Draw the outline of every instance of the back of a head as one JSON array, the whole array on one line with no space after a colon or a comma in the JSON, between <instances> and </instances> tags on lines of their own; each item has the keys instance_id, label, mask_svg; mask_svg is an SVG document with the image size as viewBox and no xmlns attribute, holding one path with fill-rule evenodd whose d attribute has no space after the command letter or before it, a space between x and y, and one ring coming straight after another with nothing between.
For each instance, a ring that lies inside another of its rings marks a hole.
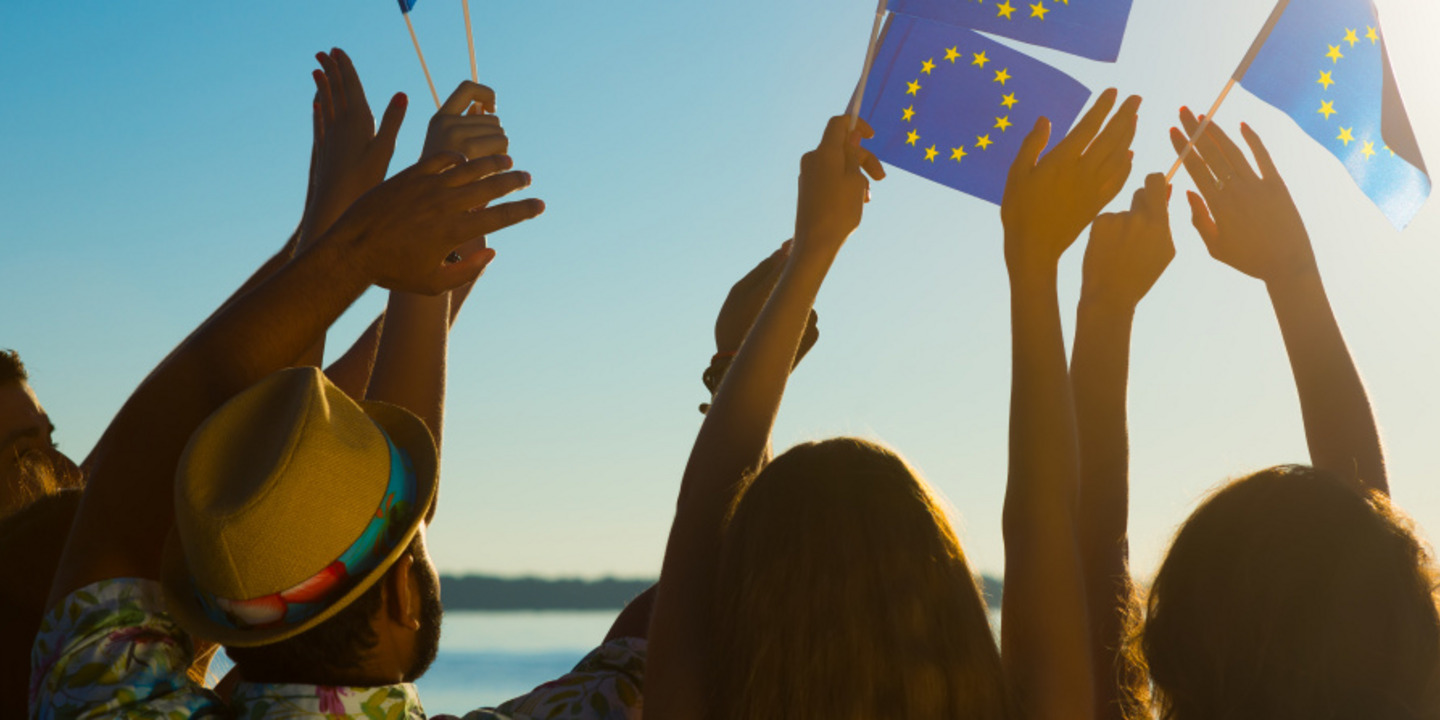
<instances>
[{"instance_id":1,"label":"back of a head","mask_svg":"<svg viewBox=\"0 0 1440 720\"><path fill-rule=\"evenodd\" d=\"M79 489L62 491L40 498L0 523L0 564L4 569L5 578L0 584L0 718L25 718L30 669L30 650L42 619L50 586L82 495Z\"/></svg>"},{"instance_id":2,"label":"back of a head","mask_svg":"<svg viewBox=\"0 0 1440 720\"><path fill-rule=\"evenodd\" d=\"M1225 486L1192 514L1178 534L1150 590L1147 617L1136 650L1151 674L1161 715L1169 720L1304 718L1308 719L1440 718L1435 692L1440 670L1440 620L1433 595L1435 581L1428 552L1384 495L1310 467L1284 466L1262 471Z\"/></svg>"},{"instance_id":3,"label":"back of a head","mask_svg":"<svg viewBox=\"0 0 1440 720\"><path fill-rule=\"evenodd\" d=\"M769 464L744 491L726 528L716 596L715 719L803 718L1002 718L1007 706L999 658L982 598L950 525L924 483L895 453L872 443L845 438L796 446Z\"/></svg>"}]
</instances>

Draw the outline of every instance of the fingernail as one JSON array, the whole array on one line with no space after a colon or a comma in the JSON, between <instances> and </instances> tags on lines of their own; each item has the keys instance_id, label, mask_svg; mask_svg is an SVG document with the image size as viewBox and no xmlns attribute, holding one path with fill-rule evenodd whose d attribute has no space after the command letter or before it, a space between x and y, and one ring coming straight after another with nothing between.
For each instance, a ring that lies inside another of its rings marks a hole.
<instances>
[{"instance_id":1,"label":"fingernail","mask_svg":"<svg viewBox=\"0 0 1440 720\"><path fill-rule=\"evenodd\" d=\"M317 52L315 56L318 61L322 62L326 56L324 52Z\"/></svg>"},{"instance_id":2,"label":"fingernail","mask_svg":"<svg viewBox=\"0 0 1440 720\"><path fill-rule=\"evenodd\" d=\"M528 186L532 183L532 179L531 174L527 172L522 172L523 177L524 185Z\"/></svg>"},{"instance_id":3,"label":"fingernail","mask_svg":"<svg viewBox=\"0 0 1440 720\"><path fill-rule=\"evenodd\" d=\"M506 169L513 167L513 158L507 155L502 155L498 160L502 167Z\"/></svg>"}]
</instances>

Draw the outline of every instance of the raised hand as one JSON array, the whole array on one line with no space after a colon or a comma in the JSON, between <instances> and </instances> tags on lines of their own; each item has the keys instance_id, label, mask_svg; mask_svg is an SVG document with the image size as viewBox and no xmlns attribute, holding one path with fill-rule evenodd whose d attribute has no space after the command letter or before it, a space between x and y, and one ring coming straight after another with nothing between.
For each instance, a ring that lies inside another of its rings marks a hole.
<instances>
[{"instance_id":1,"label":"raised hand","mask_svg":"<svg viewBox=\"0 0 1440 720\"><path fill-rule=\"evenodd\" d=\"M1129 149L1136 131L1140 98L1134 95L1127 99L1107 124L1106 120L1114 106L1119 93L1113 88L1102 93L1094 106L1048 154L1040 158L1051 137L1050 121L1042 117L1023 143L1009 175L1001 210L1006 236L1006 260L1012 274L1022 269L1053 269L1062 254L1118 193L1130 175L1133 154Z\"/></svg>"},{"instance_id":2,"label":"raised hand","mask_svg":"<svg viewBox=\"0 0 1440 720\"><path fill-rule=\"evenodd\" d=\"M788 260L793 242L787 240L782 246L760 263L732 287L717 317L715 328L716 349L719 354L732 354L738 351L758 315L778 282ZM796 366L818 340L818 315L812 310L795 361Z\"/></svg>"},{"instance_id":3,"label":"raised hand","mask_svg":"<svg viewBox=\"0 0 1440 720\"><path fill-rule=\"evenodd\" d=\"M858 120L855 132L848 130L849 116L838 116L829 121L820 145L802 158L795 238L795 249L803 254L816 251L833 256L860 223L864 204L869 198L869 182L865 175L880 181L886 175L878 159L869 151L860 146L860 139L873 137L874 132L864 120Z\"/></svg>"},{"instance_id":4,"label":"raised hand","mask_svg":"<svg viewBox=\"0 0 1440 720\"><path fill-rule=\"evenodd\" d=\"M492 155L469 161L457 153L442 153L426 158L391 178L356 202L331 231L335 241L346 244L346 255L367 281L388 289L434 295L473 281L493 256L490 252L472 252L451 263L446 261L454 252L488 234L535 217L544 212L544 203L536 198L490 206L491 202L530 185L530 174L517 171L505 172L513 164L507 155Z\"/></svg>"},{"instance_id":5,"label":"raised hand","mask_svg":"<svg viewBox=\"0 0 1440 720\"><path fill-rule=\"evenodd\" d=\"M314 242L358 199L385 179L397 136L409 101L403 93L397 93L391 100L377 129L360 80L351 60L342 50L337 48L328 53L318 53L316 57L323 69L313 73L317 89L314 107L314 145L310 191L300 234L300 250Z\"/></svg>"},{"instance_id":6,"label":"raised hand","mask_svg":"<svg viewBox=\"0 0 1440 720\"><path fill-rule=\"evenodd\" d=\"M1095 219L1084 260L1081 304L1128 313L1132 312L1169 265L1175 254L1169 221L1168 201L1172 190L1162 173L1147 176L1145 187L1136 192L1129 212L1102 214Z\"/></svg>"},{"instance_id":7,"label":"raised hand","mask_svg":"<svg viewBox=\"0 0 1440 720\"><path fill-rule=\"evenodd\" d=\"M1212 257L1246 274L1269 283L1317 272L1315 258L1304 223L1284 182L1259 137L1244 123L1241 132L1254 155L1259 171L1252 167L1239 147L1213 122L1198 138L1194 150L1186 156L1184 164L1200 193L1188 192L1194 224ZM1186 107L1180 113L1185 132L1172 127L1171 140L1179 153L1199 129L1200 120Z\"/></svg>"},{"instance_id":8,"label":"raised hand","mask_svg":"<svg viewBox=\"0 0 1440 720\"><path fill-rule=\"evenodd\" d=\"M468 81L463 81L430 120L422 156L428 157L439 152L457 152L470 159L492 155L505 154L508 150L508 141L498 117L494 115L496 99L493 89Z\"/></svg>"}]
</instances>

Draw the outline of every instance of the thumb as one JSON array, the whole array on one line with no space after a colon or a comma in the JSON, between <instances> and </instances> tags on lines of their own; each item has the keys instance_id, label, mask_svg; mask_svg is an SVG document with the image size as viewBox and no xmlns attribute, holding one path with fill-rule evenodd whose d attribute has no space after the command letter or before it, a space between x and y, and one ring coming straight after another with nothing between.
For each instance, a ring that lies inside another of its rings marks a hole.
<instances>
[{"instance_id":1,"label":"thumb","mask_svg":"<svg viewBox=\"0 0 1440 720\"><path fill-rule=\"evenodd\" d=\"M385 110L374 140L374 148L388 157L393 154L397 136L408 107L408 98L403 92L395 94Z\"/></svg>"},{"instance_id":2,"label":"thumb","mask_svg":"<svg viewBox=\"0 0 1440 720\"><path fill-rule=\"evenodd\" d=\"M1038 162L1040 156L1049 142L1051 134L1051 124L1048 118L1042 117L1037 120L1033 129L1022 142L1019 152L1016 158L1012 169L1019 168L1029 169L1034 167Z\"/></svg>"},{"instance_id":3,"label":"thumb","mask_svg":"<svg viewBox=\"0 0 1440 720\"><path fill-rule=\"evenodd\" d=\"M1192 209L1192 222L1208 248L1213 247L1213 243L1218 239L1219 233L1217 224L1213 218L1207 205L1202 197L1193 190L1186 193Z\"/></svg>"}]
</instances>

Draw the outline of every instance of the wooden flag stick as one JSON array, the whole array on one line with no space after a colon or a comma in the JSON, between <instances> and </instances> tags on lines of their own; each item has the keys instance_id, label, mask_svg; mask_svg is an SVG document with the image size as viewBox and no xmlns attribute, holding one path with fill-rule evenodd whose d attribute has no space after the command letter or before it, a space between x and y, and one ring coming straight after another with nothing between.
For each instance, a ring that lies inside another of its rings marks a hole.
<instances>
[{"instance_id":1,"label":"wooden flag stick","mask_svg":"<svg viewBox=\"0 0 1440 720\"><path fill-rule=\"evenodd\" d=\"M472 74L472 81L478 83L478 69L476 60L475 49L471 17L468 0L462 0L465 18L465 24L470 57L471 70Z\"/></svg>"},{"instance_id":2,"label":"wooden flag stick","mask_svg":"<svg viewBox=\"0 0 1440 720\"><path fill-rule=\"evenodd\" d=\"M1166 176L1167 183L1171 182L1188 156L1193 150L1197 141L1209 127L1220 107L1238 82L1236 78L1231 78L1226 85L1210 109L1205 115L1197 130L1191 138Z\"/></svg>"},{"instance_id":3,"label":"wooden flag stick","mask_svg":"<svg viewBox=\"0 0 1440 720\"><path fill-rule=\"evenodd\" d=\"M887 8L887 0L879 0L860 81L859 85L853 98L849 114L850 118L849 128L852 132L856 127L859 111L863 100L866 84L877 50L877 45Z\"/></svg>"},{"instance_id":4,"label":"wooden flag stick","mask_svg":"<svg viewBox=\"0 0 1440 720\"><path fill-rule=\"evenodd\" d=\"M1167 175L1167 183L1171 181L1181 167L1184 161L1194 149L1196 142L1213 121L1214 116L1235 86L1243 79L1288 7L1290 0L1277 0L1276 5L1267 21L1229 81L1204 117L1197 131L1192 137Z\"/></svg>"},{"instance_id":5,"label":"wooden flag stick","mask_svg":"<svg viewBox=\"0 0 1440 720\"><path fill-rule=\"evenodd\" d=\"M408 29L423 71L436 106L438 111L441 105L438 95L420 45L414 28L408 12L403 14Z\"/></svg>"}]
</instances>

